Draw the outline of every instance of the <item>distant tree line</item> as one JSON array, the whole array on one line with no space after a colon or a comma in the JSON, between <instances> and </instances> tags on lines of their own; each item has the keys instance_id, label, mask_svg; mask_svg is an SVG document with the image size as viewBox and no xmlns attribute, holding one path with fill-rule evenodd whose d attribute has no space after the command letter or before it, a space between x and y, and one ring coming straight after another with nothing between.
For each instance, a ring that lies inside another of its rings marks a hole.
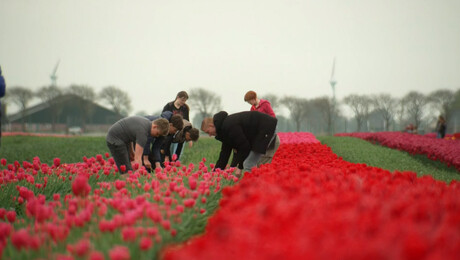
<instances>
[{"instance_id":1,"label":"distant tree line","mask_svg":"<svg viewBox=\"0 0 460 260\"><path fill-rule=\"evenodd\" d=\"M296 96L280 96L268 93L260 97L269 101L278 118L278 131L307 131L316 134L331 134L339 132L370 131L400 131L405 129L406 125L412 124L420 131L429 132L434 130L434 126L438 116L443 115L448 121L455 112L459 122L455 122L460 126L460 89L456 91L441 88L426 95L416 91L411 91L401 98L394 97L389 94L363 95L351 94L334 103L333 98L325 96L309 99ZM203 118L212 115L221 109L221 99L219 95L211 91L200 88L191 89L189 102L192 108L198 111L193 121L195 125L200 125ZM349 108L353 115L352 119L345 118L344 108ZM282 116L282 108L289 110L289 117ZM453 124L448 123L448 127L452 131L460 129L453 129Z\"/></svg>"},{"instance_id":2,"label":"distant tree line","mask_svg":"<svg viewBox=\"0 0 460 260\"><path fill-rule=\"evenodd\" d=\"M448 131L454 131L452 124L449 120L455 113L460 127L460 89L454 91L446 89L440 89L425 95L416 91L411 91L401 98L394 97L389 94L364 95L352 94L334 102L331 97L325 96L309 99L296 96L280 96L270 93L259 96L269 101L278 119L278 131L307 131L316 134L333 134L339 132L372 131L399 131L404 129L408 124L412 124L419 130L427 132L432 131L438 116L443 115L448 121ZM67 94L74 94L87 101L95 102L99 101L110 106L112 111L121 116L127 116L131 110L131 101L128 93L114 86L107 86L97 94L92 87L82 85L72 85L66 88L61 88L54 86L45 86L34 92L29 89L19 86L8 88L5 102L15 103L23 113L34 98L39 97L41 101L50 103L55 102L60 95ZM217 93L203 88L194 88L189 91L189 98L188 102L195 114L192 123L199 127L203 118L210 116L222 109L221 98ZM92 112L88 102L82 102L80 109L83 111L82 116L87 118ZM344 112L345 107L349 109L353 115L353 119L348 119ZM57 105L52 120L58 118L60 111ZM285 108L289 113L288 117L284 116L282 112ZM85 123L85 118L81 120Z\"/></svg>"}]
</instances>

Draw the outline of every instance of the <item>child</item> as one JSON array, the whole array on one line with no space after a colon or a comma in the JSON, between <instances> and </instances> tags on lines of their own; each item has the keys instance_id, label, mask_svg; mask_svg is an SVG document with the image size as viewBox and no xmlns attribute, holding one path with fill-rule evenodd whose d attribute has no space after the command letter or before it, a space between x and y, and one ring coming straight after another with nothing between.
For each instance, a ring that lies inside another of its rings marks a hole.
<instances>
[{"instance_id":1,"label":"child","mask_svg":"<svg viewBox=\"0 0 460 260\"><path fill-rule=\"evenodd\" d=\"M269 101L262 99L258 99L257 96L256 92L252 91L249 91L245 94L244 101L250 103L251 107L250 111L258 111L269 115L276 118L276 116L273 110Z\"/></svg>"},{"instance_id":2,"label":"child","mask_svg":"<svg viewBox=\"0 0 460 260\"><path fill-rule=\"evenodd\" d=\"M121 174L123 174L132 169L131 164L132 158L140 167L142 164L142 156L145 145L149 136L156 137L167 135L169 127L169 121L163 118L158 119L152 122L148 119L140 116L132 116L121 119L111 126L106 137L107 145ZM136 147L132 147L134 143Z\"/></svg>"}]
</instances>

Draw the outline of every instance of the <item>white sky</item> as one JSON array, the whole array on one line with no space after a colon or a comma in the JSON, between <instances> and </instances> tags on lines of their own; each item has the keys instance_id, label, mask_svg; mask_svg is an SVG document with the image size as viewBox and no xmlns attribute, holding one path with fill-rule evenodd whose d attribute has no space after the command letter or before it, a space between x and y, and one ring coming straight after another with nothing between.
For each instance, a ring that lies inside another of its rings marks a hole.
<instances>
[{"instance_id":1,"label":"white sky","mask_svg":"<svg viewBox=\"0 0 460 260\"><path fill-rule=\"evenodd\" d=\"M20 85L35 90L50 83L50 74L59 58L58 85L86 84L98 91L110 84L129 91L134 107L132 114L142 109L150 113L161 109L169 101L173 100L178 91L201 87L214 91L222 97L223 109L231 113L249 109L242 99L247 90L255 90L260 95L270 93L310 98L333 94L329 84L333 58L337 57L336 72L338 100L351 93L389 93L398 98L414 89L426 94L438 88L460 89L460 0L323 0L319 1L301 0L86 0L0 0L0 62L8 87Z\"/></svg>"}]
</instances>

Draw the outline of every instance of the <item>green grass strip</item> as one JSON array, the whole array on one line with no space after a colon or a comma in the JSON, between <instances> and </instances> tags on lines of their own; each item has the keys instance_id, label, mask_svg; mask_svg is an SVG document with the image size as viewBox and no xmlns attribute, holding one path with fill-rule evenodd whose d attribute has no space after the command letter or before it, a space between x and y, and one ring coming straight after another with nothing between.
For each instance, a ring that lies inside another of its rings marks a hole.
<instances>
[{"instance_id":1,"label":"green grass strip","mask_svg":"<svg viewBox=\"0 0 460 260\"><path fill-rule=\"evenodd\" d=\"M460 180L460 174L456 169L438 161L429 160L425 155L417 155L413 156L406 152L396 150L378 145L375 145L363 140L357 138L347 137L319 136L321 137L317 137L320 142L330 147L334 153L341 157L346 161L354 163L364 163L367 165L377 167L391 171L411 171L416 172L418 176L426 175L430 175L434 178L448 183L453 180Z\"/></svg>"}]
</instances>

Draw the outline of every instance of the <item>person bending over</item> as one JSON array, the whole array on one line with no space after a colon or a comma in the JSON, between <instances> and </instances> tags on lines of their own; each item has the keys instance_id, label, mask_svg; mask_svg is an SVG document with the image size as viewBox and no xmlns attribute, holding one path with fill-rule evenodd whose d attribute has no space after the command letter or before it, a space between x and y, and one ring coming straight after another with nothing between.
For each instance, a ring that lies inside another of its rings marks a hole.
<instances>
[{"instance_id":1,"label":"person bending over","mask_svg":"<svg viewBox=\"0 0 460 260\"><path fill-rule=\"evenodd\" d=\"M161 168L164 161L164 156L161 151L164 144L168 140L175 134L183 128L183 120L181 115L173 115L170 111L166 111L162 113L161 117L167 119L169 122L169 126L167 135L155 138L151 136L144 147L143 156L142 160L143 164L150 173L153 168ZM146 116L150 121L154 120L158 117L154 116Z\"/></svg>"},{"instance_id":2,"label":"person bending over","mask_svg":"<svg viewBox=\"0 0 460 260\"><path fill-rule=\"evenodd\" d=\"M251 111L241 112L230 115L224 111L220 111L212 117L204 118L201 128L204 132L222 142L220 154L217 162L214 168L225 169L232 151L234 151L233 159L230 167L237 167L235 174L237 177L241 176L241 170L249 171L254 167L260 164L260 161L268 149L275 150L279 147L275 146L276 135L275 131L277 123L277 119L266 114L256 111Z\"/></svg>"},{"instance_id":3,"label":"person bending over","mask_svg":"<svg viewBox=\"0 0 460 260\"><path fill-rule=\"evenodd\" d=\"M168 120L161 118L152 122L147 118L139 116L131 116L121 119L111 126L107 134L106 139L107 145L120 173L123 174L132 169L131 162L132 160L140 166L142 165L142 156L145 145L149 136L156 137L168 135L169 124Z\"/></svg>"}]
</instances>

